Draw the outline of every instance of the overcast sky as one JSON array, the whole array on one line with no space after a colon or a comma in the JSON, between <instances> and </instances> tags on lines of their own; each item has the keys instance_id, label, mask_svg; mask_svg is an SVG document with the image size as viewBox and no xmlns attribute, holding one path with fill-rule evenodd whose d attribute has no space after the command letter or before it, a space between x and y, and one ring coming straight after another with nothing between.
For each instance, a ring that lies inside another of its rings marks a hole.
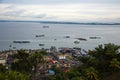
<instances>
[{"instance_id":1,"label":"overcast sky","mask_svg":"<svg viewBox=\"0 0 120 80\"><path fill-rule=\"evenodd\" d=\"M40 20L46 21L44 20L51 21L69 21L86 22L120 22L120 0L0 0L0 20L35 20L42 21Z\"/></svg>"}]
</instances>

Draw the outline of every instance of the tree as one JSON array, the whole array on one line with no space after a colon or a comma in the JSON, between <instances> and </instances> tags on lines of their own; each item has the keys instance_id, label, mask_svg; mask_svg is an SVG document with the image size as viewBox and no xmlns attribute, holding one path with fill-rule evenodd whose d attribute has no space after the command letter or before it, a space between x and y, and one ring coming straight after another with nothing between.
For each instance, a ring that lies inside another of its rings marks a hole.
<instances>
[{"instance_id":1,"label":"tree","mask_svg":"<svg viewBox=\"0 0 120 80\"><path fill-rule=\"evenodd\" d=\"M44 48L42 49L41 49L39 53L41 53L41 55L47 55L48 54Z\"/></svg>"},{"instance_id":2,"label":"tree","mask_svg":"<svg viewBox=\"0 0 120 80\"><path fill-rule=\"evenodd\" d=\"M5 79L4 74L5 73L0 72L0 80L4 80Z\"/></svg>"},{"instance_id":3,"label":"tree","mask_svg":"<svg viewBox=\"0 0 120 80\"><path fill-rule=\"evenodd\" d=\"M93 51L89 50L89 55L93 57L93 59L94 57L96 62L93 64L96 64L95 68L101 73L105 73L110 71L110 68L109 67L111 59L115 58L119 60L120 60L119 58L120 56L119 52L120 46L118 45L113 44L111 43L107 43L109 44L99 45L99 46L94 49L96 50L91 50Z\"/></svg>"},{"instance_id":4,"label":"tree","mask_svg":"<svg viewBox=\"0 0 120 80\"><path fill-rule=\"evenodd\" d=\"M41 53L39 52L34 52L36 53L32 53L30 57L30 61L32 65L32 67L33 75L31 75L35 80L36 71L37 73L38 64L44 63L44 59ZM43 66L43 65L42 64L42 66Z\"/></svg>"},{"instance_id":5,"label":"tree","mask_svg":"<svg viewBox=\"0 0 120 80\"><path fill-rule=\"evenodd\" d=\"M87 79L88 80L98 80L98 75L97 74L98 72L92 67L88 67L90 68L85 69L85 75Z\"/></svg>"},{"instance_id":6,"label":"tree","mask_svg":"<svg viewBox=\"0 0 120 80\"><path fill-rule=\"evenodd\" d=\"M19 73L21 72L12 71L8 71L5 73L4 80L29 80L29 77L25 74Z\"/></svg>"},{"instance_id":7,"label":"tree","mask_svg":"<svg viewBox=\"0 0 120 80\"><path fill-rule=\"evenodd\" d=\"M78 77L80 76L76 77L75 77L70 80L85 80L84 77L80 77L82 76Z\"/></svg>"},{"instance_id":8,"label":"tree","mask_svg":"<svg viewBox=\"0 0 120 80\"><path fill-rule=\"evenodd\" d=\"M30 80L28 76L28 75L15 71L6 71L5 73L1 73L0 71L0 80Z\"/></svg>"},{"instance_id":9,"label":"tree","mask_svg":"<svg viewBox=\"0 0 120 80\"><path fill-rule=\"evenodd\" d=\"M0 65L0 72L5 72L6 70L5 66L1 64Z\"/></svg>"},{"instance_id":10,"label":"tree","mask_svg":"<svg viewBox=\"0 0 120 80\"><path fill-rule=\"evenodd\" d=\"M25 50L18 50L18 53L13 55L14 61L11 66L12 70L15 70L21 72L27 73L31 72L32 66L32 65L29 59L29 53L26 53Z\"/></svg>"},{"instance_id":11,"label":"tree","mask_svg":"<svg viewBox=\"0 0 120 80\"><path fill-rule=\"evenodd\" d=\"M90 49L89 54L99 59L100 60L106 59L110 59L114 57L118 57L115 55L119 55L119 51L120 47L119 45L111 44L113 43L107 43L109 44L104 44L104 47L103 45L99 45L99 46L95 48L96 49L91 51Z\"/></svg>"},{"instance_id":12,"label":"tree","mask_svg":"<svg viewBox=\"0 0 120 80\"><path fill-rule=\"evenodd\" d=\"M120 71L120 61L119 61L115 58L114 58L110 61L110 65L109 66L113 68L113 72L118 71Z\"/></svg>"}]
</instances>

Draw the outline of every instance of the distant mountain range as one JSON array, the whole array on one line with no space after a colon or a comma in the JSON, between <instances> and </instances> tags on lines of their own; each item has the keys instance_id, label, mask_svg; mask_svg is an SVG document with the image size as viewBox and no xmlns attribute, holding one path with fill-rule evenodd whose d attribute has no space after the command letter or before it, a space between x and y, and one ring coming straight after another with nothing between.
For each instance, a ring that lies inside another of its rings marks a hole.
<instances>
[{"instance_id":1,"label":"distant mountain range","mask_svg":"<svg viewBox=\"0 0 120 80\"><path fill-rule=\"evenodd\" d=\"M89 22L85 23L81 22L71 22L57 21L19 21L15 20L17 21L13 20L0 20L0 22L30 22L39 23L52 24L72 24L85 25L120 25L120 23L105 23L93 22Z\"/></svg>"}]
</instances>

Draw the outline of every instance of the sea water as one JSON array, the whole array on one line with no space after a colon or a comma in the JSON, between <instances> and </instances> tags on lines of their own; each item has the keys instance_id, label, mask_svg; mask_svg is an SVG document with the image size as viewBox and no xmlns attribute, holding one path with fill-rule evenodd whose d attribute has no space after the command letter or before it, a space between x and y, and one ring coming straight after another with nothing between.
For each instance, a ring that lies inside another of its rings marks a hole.
<instances>
[{"instance_id":1,"label":"sea water","mask_svg":"<svg viewBox=\"0 0 120 80\"><path fill-rule=\"evenodd\" d=\"M58 48L63 47L68 47L70 48L75 47L79 47L86 50L91 49L93 49L98 46L97 45L101 44L112 43L120 45L120 25L89 25L71 24L49 24L34 22L0 22L0 51L4 50L19 49L36 49L45 48L49 48L52 46L54 46ZM75 45L74 41L79 41L75 38L83 38L88 40L86 41L80 41L80 43L76 44ZM13 43L13 41L30 41L30 43ZM100 39L90 39L90 37L100 37ZM43 37L36 37L36 35L46 35ZM70 36L70 38L65 38L65 36ZM39 44L44 44L44 46L40 46ZM44 28L43 26L49 26Z\"/></svg>"}]
</instances>

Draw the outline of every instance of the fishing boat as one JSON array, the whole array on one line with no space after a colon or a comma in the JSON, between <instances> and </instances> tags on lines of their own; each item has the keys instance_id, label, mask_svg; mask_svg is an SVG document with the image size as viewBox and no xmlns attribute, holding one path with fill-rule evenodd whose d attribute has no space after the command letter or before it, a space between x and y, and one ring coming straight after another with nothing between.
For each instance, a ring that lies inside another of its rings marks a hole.
<instances>
[{"instance_id":1,"label":"fishing boat","mask_svg":"<svg viewBox=\"0 0 120 80\"><path fill-rule=\"evenodd\" d=\"M13 43L20 43L18 44L25 43L30 43L30 41L13 41Z\"/></svg>"},{"instance_id":2,"label":"fishing boat","mask_svg":"<svg viewBox=\"0 0 120 80\"><path fill-rule=\"evenodd\" d=\"M43 26L43 28L49 28L49 26Z\"/></svg>"},{"instance_id":3,"label":"fishing boat","mask_svg":"<svg viewBox=\"0 0 120 80\"><path fill-rule=\"evenodd\" d=\"M87 39L83 38L75 38L82 41L87 41Z\"/></svg>"},{"instance_id":4,"label":"fishing boat","mask_svg":"<svg viewBox=\"0 0 120 80\"><path fill-rule=\"evenodd\" d=\"M81 42L78 41L74 41L75 44L79 44Z\"/></svg>"},{"instance_id":5,"label":"fishing boat","mask_svg":"<svg viewBox=\"0 0 120 80\"><path fill-rule=\"evenodd\" d=\"M91 39L101 39L101 37L88 37Z\"/></svg>"},{"instance_id":6,"label":"fishing boat","mask_svg":"<svg viewBox=\"0 0 120 80\"><path fill-rule=\"evenodd\" d=\"M44 46L46 44L39 44L39 46Z\"/></svg>"},{"instance_id":7,"label":"fishing boat","mask_svg":"<svg viewBox=\"0 0 120 80\"><path fill-rule=\"evenodd\" d=\"M45 37L45 35L36 35L36 37Z\"/></svg>"}]
</instances>

